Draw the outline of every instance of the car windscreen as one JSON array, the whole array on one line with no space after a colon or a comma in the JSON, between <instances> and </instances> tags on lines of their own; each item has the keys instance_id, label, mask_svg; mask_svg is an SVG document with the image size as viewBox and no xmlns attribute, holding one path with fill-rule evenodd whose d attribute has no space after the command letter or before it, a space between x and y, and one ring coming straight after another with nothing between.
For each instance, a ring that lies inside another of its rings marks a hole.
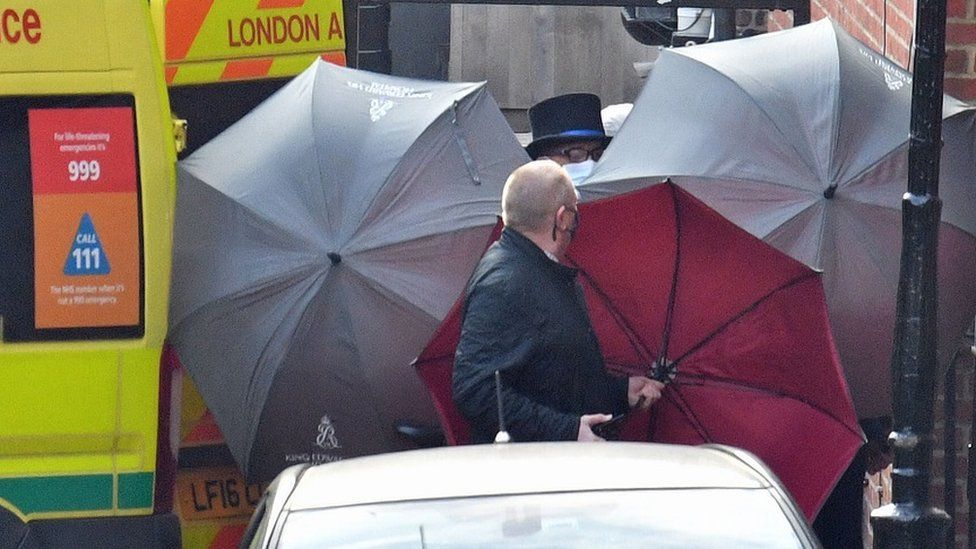
<instances>
[{"instance_id":1,"label":"car windscreen","mask_svg":"<svg viewBox=\"0 0 976 549\"><path fill-rule=\"evenodd\" d=\"M694 547L779 548L803 547L794 527L770 491L763 489L684 489L581 492L480 497L377 504L291 512L286 519L278 546L291 548L310 547L340 547L361 548L384 547L615 547L690 548Z\"/></svg>"}]
</instances>

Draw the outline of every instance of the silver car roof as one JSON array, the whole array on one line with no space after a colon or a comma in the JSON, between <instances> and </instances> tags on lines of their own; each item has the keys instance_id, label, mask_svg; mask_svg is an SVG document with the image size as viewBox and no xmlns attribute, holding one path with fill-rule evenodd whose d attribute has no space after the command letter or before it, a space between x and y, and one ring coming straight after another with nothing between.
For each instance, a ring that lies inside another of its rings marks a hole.
<instances>
[{"instance_id":1,"label":"silver car roof","mask_svg":"<svg viewBox=\"0 0 976 549\"><path fill-rule=\"evenodd\" d=\"M716 488L758 489L771 487L768 470L750 454L726 447L712 446L693 447L647 443L518 443L451 447L409 451L358 458L310 467L303 473L296 467L282 474L302 474L285 507L291 510L316 509L373 503L496 495L605 490Z\"/></svg>"}]
</instances>

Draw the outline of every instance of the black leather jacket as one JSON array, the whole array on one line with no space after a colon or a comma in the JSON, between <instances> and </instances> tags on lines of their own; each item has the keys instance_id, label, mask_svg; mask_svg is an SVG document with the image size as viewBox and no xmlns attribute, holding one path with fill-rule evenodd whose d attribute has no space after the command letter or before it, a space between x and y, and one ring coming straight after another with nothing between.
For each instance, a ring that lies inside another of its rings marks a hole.
<instances>
[{"instance_id":1,"label":"black leather jacket","mask_svg":"<svg viewBox=\"0 0 976 549\"><path fill-rule=\"evenodd\" d=\"M460 341L456 352L453 376L454 403L472 426L472 442L490 442L498 429L494 371L500 369L503 388L503 405L508 432L515 441L577 440L580 415L596 413L621 413L627 410L627 379L613 376L606 371L601 351L589 319L582 290L576 279L577 270L555 263L530 240L512 229L506 227L498 241L491 246L480 262L468 285Z\"/></svg>"}]
</instances>

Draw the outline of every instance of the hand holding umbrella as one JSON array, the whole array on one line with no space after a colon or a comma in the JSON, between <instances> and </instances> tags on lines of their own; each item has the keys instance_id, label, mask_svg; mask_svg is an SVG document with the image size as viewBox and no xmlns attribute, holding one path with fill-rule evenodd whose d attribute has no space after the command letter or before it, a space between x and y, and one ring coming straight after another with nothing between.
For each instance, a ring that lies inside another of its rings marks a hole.
<instances>
[{"instance_id":1,"label":"hand holding umbrella","mask_svg":"<svg viewBox=\"0 0 976 549\"><path fill-rule=\"evenodd\" d=\"M632 410L647 410L653 404L659 400L665 387L665 383L656 379L652 379L641 376L630 376L628 382L628 399L631 406Z\"/></svg>"}]
</instances>

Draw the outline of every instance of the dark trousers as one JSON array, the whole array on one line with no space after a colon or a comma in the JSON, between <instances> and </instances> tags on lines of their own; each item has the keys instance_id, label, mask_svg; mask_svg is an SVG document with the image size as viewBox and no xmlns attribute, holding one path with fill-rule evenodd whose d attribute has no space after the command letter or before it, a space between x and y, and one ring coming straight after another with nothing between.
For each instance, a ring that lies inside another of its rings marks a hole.
<instances>
[{"instance_id":1,"label":"dark trousers","mask_svg":"<svg viewBox=\"0 0 976 549\"><path fill-rule=\"evenodd\" d=\"M866 466L866 448L862 446L828 498L813 524L814 531L820 539L824 549L861 549L863 545L862 531L864 482Z\"/></svg>"}]
</instances>

